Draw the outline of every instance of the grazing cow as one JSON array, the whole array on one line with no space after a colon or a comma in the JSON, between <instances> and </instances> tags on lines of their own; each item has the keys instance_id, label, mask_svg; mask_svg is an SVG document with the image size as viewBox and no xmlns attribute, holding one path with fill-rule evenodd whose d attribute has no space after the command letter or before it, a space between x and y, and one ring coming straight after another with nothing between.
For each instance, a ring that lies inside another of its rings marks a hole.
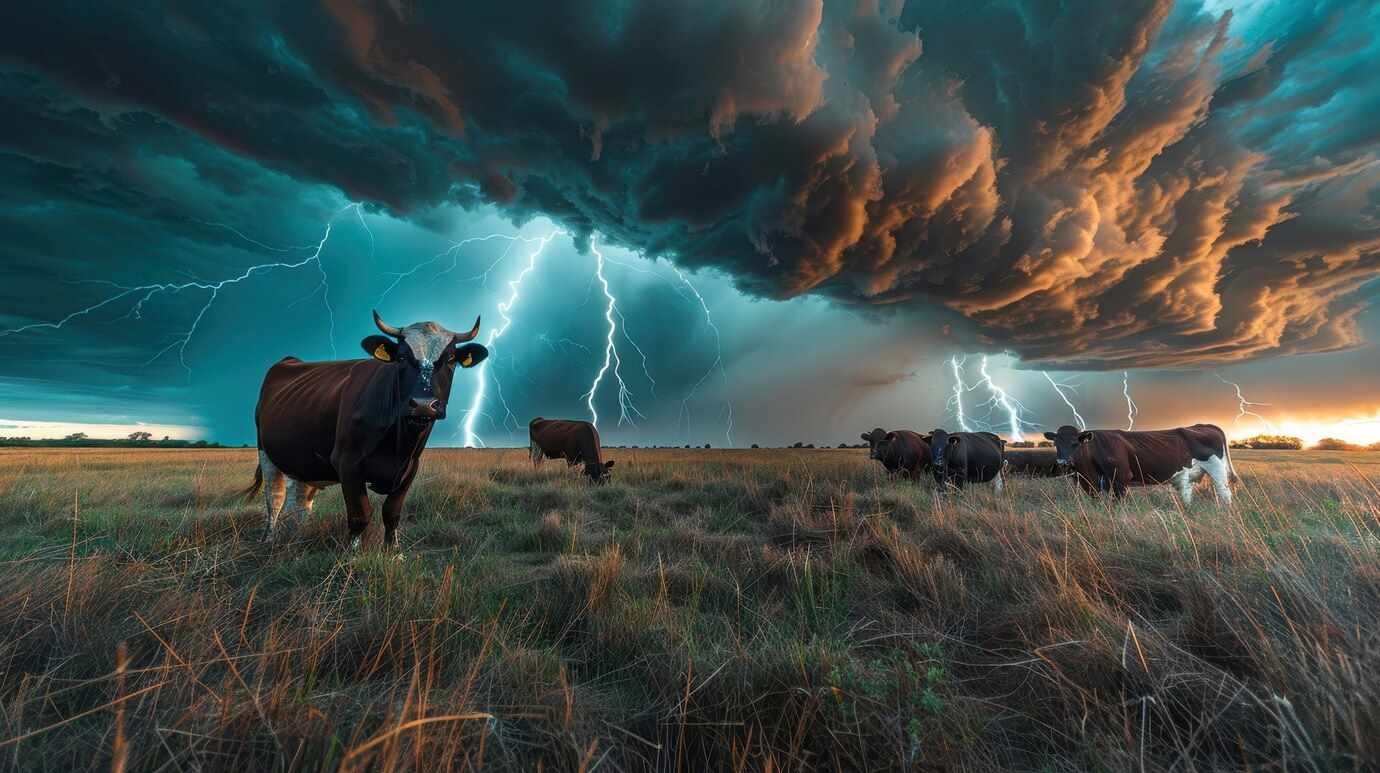
<instances>
[{"instance_id":1,"label":"grazing cow","mask_svg":"<svg viewBox=\"0 0 1380 773\"><path fill-rule=\"evenodd\" d=\"M591 422L576 420L550 420L538 417L529 422L529 449L533 466L538 465L546 458L564 458L570 467L583 462L585 467L584 472L592 482L603 483L608 480L615 461L602 461L600 438L596 427Z\"/></svg>"},{"instance_id":2,"label":"grazing cow","mask_svg":"<svg viewBox=\"0 0 1380 773\"><path fill-rule=\"evenodd\" d=\"M374 322L383 335L370 335L360 343L371 359L309 363L289 356L270 367L264 379L255 415L258 437L259 463L249 497L264 485L269 541L274 537L286 493L291 513L300 517L310 512L315 493L322 487L341 483L352 549L358 547L373 510L365 487L385 496L382 506L385 545L396 548L403 504L418 468L418 462L436 420L444 419L456 367L472 368L489 356L486 347L470 342L479 332L479 319L468 333L455 333L432 321L400 328L389 325L374 311Z\"/></svg>"},{"instance_id":3,"label":"grazing cow","mask_svg":"<svg viewBox=\"0 0 1380 773\"><path fill-rule=\"evenodd\" d=\"M1188 427L1148 431L1098 430L1081 431L1067 424L1055 432L1046 432L1045 436L1054 441L1059 464L1076 472L1083 490L1092 496L1109 489L1117 499L1121 498L1129 485L1175 484L1184 506L1191 504L1193 487L1205 474L1211 478L1220 500L1228 505L1232 499L1228 480L1236 478L1223 429L1211 424L1198 424Z\"/></svg>"},{"instance_id":4,"label":"grazing cow","mask_svg":"<svg viewBox=\"0 0 1380 773\"><path fill-rule=\"evenodd\" d=\"M935 481L941 487L948 485L961 489L968 483L994 482L998 494L1003 490L1004 441L995 434L986 432L975 433L969 432L948 433L941 429L936 429L926 439L932 451L932 462Z\"/></svg>"},{"instance_id":5,"label":"grazing cow","mask_svg":"<svg viewBox=\"0 0 1380 773\"><path fill-rule=\"evenodd\" d=\"M1057 455L1053 448L1032 449L1006 449L1004 455L1007 465L1005 470L1008 474L1032 477L1056 477L1063 474L1057 462Z\"/></svg>"},{"instance_id":6,"label":"grazing cow","mask_svg":"<svg viewBox=\"0 0 1380 773\"><path fill-rule=\"evenodd\" d=\"M899 430L888 432L879 427L861 435L862 439L868 442L870 447L869 458L881 462L888 473L897 474L910 478L923 474L930 467L930 447L921 434L907 430Z\"/></svg>"}]
</instances>

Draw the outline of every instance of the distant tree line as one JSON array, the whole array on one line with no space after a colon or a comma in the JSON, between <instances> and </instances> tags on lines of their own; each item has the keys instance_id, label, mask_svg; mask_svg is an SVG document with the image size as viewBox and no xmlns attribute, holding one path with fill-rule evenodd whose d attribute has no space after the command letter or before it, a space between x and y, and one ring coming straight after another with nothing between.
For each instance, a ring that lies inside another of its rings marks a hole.
<instances>
[{"instance_id":1,"label":"distant tree line","mask_svg":"<svg viewBox=\"0 0 1380 773\"><path fill-rule=\"evenodd\" d=\"M1259 435L1250 438L1234 440L1229 443L1229 447L1235 449L1284 450L1299 450L1303 448L1304 444L1300 438L1282 435Z\"/></svg>"},{"instance_id":2,"label":"distant tree line","mask_svg":"<svg viewBox=\"0 0 1380 773\"><path fill-rule=\"evenodd\" d=\"M101 448L223 448L222 444L199 440L174 439L165 436L160 440L154 440L150 432L138 431L129 434L126 438L114 439L91 438L85 432L76 432L60 438L0 437L0 447L62 447Z\"/></svg>"},{"instance_id":3,"label":"distant tree line","mask_svg":"<svg viewBox=\"0 0 1380 773\"><path fill-rule=\"evenodd\" d=\"M1322 438L1312 447L1314 450L1335 451L1380 451L1380 443L1375 443L1368 445L1356 444L1335 438Z\"/></svg>"},{"instance_id":4,"label":"distant tree line","mask_svg":"<svg viewBox=\"0 0 1380 773\"><path fill-rule=\"evenodd\" d=\"M1284 435L1261 435L1244 439L1232 440L1228 446L1233 449L1280 450L1301 450L1305 448L1305 443L1301 438ZM1323 438L1308 448L1312 450L1337 451L1380 451L1380 442L1368 445L1351 443L1337 438Z\"/></svg>"}]
</instances>

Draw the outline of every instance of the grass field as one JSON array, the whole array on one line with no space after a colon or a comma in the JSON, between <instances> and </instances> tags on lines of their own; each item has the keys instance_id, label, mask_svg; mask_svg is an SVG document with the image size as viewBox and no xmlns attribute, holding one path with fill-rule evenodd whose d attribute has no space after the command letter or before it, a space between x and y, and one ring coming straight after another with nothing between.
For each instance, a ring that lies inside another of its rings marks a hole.
<instances>
[{"instance_id":1,"label":"grass field","mask_svg":"<svg viewBox=\"0 0 1380 773\"><path fill-rule=\"evenodd\" d=\"M1380 753L1380 453L1233 452L1244 481L1227 509L1206 489L1185 513L1166 487L1135 491L1122 505L1088 500L1065 480L1015 480L1000 497L987 486L938 497L929 485L888 479L863 451L617 451L614 483L593 488L554 463L534 472L523 451L428 451L403 523L404 560L375 551L347 554L338 488L319 496L315 516L272 550L261 544L261 506L235 497L252 479L253 451L22 451L0 452L0 766L65 771L125 764L128 770L516 769L575 770L1019 769L1024 770L1375 769Z\"/></svg>"}]
</instances>

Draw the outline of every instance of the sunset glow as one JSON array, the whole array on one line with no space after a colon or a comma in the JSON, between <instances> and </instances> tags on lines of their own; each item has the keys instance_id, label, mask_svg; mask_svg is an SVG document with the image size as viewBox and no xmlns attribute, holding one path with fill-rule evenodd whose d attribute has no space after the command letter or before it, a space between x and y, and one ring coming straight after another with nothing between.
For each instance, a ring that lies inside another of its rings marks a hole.
<instances>
[{"instance_id":1,"label":"sunset glow","mask_svg":"<svg viewBox=\"0 0 1380 773\"><path fill-rule=\"evenodd\" d=\"M1333 438L1360 445L1380 444L1380 413L1367 417L1333 418L1320 419L1310 418L1286 418L1274 422L1280 434L1297 437L1304 441L1305 446L1312 445L1324 438ZM1230 438L1235 439L1249 437L1263 432L1250 430L1250 423L1244 421L1236 426L1225 427Z\"/></svg>"}]
</instances>

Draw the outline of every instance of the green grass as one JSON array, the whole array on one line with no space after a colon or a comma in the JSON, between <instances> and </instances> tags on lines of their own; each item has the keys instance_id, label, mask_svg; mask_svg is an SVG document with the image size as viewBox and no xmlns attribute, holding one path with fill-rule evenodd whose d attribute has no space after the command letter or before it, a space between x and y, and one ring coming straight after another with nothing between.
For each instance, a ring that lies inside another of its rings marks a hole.
<instances>
[{"instance_id":1,"label":"green grass","mask_svg":"<svg viewBox=\"0 0 1380 773\"><path fill-rule=\"evenodd\" d=\"M26 450L0 451L0 740L0 767L63 771L127 760L129 769L733 769L1368 769L1380 755L1380 454L1233 452L1244 481L1229 508L1204 489L1186 513L1166 488L1137 490L1122 504L1089 500L1066 481L1016 479L1002 496L981 485L956 496L888 477L860 451L620 451L613 484L594 488L559 464L532 470L523 451L428 451L402 526L404 555L345 552L339 490L327 490L285 543L263 546L260 505L235 498L253 476L252 450Z\"/></svg>"}]
</instances>

